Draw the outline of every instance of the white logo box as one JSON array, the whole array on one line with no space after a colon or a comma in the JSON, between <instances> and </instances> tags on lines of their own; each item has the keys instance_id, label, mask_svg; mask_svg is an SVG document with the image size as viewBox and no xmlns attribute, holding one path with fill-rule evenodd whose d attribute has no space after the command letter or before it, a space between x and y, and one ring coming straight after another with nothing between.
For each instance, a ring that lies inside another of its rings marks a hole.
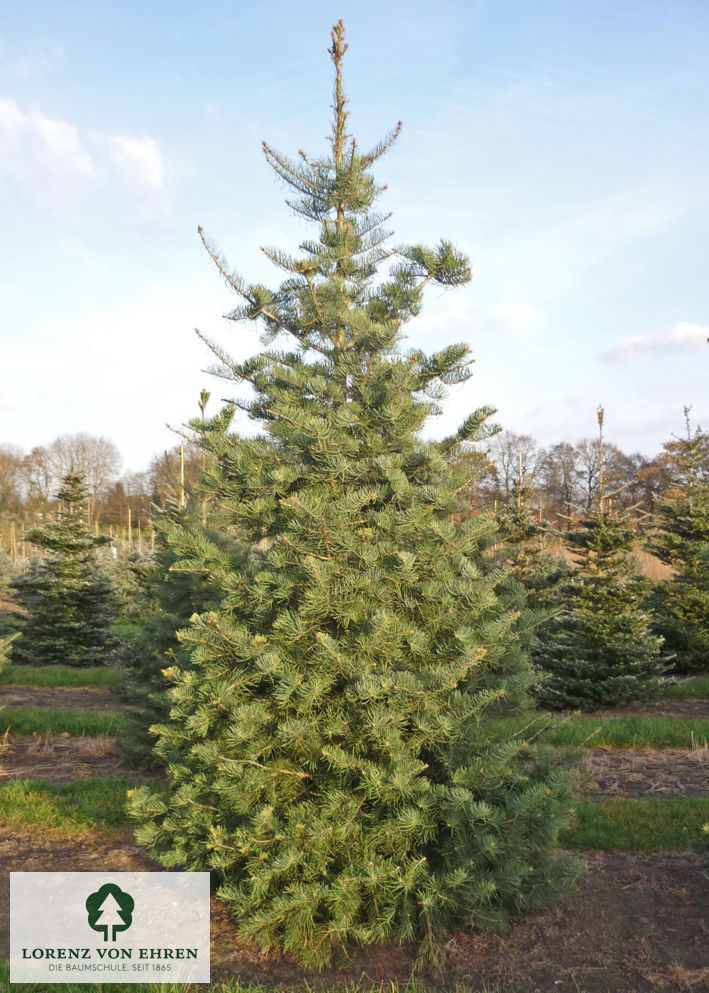
<instances>
[{"instance_id":1,"label":"white logo box","mask_svg":"<svg viewBox=\"0 0 709 993\"><path fill-rule=\"evenodd\" d=\"M10 877L10 981L44 983L208 983L210 979L210 877L208 872L11 872Z\"/></svg>"}]
</instances>

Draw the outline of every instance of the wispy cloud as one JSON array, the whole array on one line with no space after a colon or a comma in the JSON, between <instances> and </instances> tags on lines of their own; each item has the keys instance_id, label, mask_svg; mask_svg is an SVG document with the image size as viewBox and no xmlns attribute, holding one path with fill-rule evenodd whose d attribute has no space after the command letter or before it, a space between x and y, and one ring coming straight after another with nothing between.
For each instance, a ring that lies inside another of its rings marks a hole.
<instances>
[{"instance_id":1,"label":"wispy cloud","mask_svg":"<svg viewBox=\"0 0 709 993\"><path fill-rule=\"evenodd\" d=\"M622 362L643 354L664 354L682 352L693 352L706 348L709 337L709 327L685 321L679 321L665 329L647 334L631 336L619 340L614 347L603 355L604 360L615 362Z\"/></svg>"},{"instance_id":2,"label":"wispy cloud","mask_svg":"<svg viewBox=\"0 0 709 993\"><path fill-rule=\"evenodd\" d=\"M102 157L106 168L129 194L157 206L161 203L165 188L165 166L159 143L149 136L137 136L129 134L112 134L94 133L88 138L97 155Z\"/></svg>"},{"instance_id":3,"label":"wispy cloud","mask_svg":"<svg viewBox=\"0 0 709 993\"><path fill-rule=\"evenodd\" d=\"M96 177L96 166L76 127L64 121L53 119L36 110L25 112L11 99L0 97L0 178L18 184L27 190L34 190L41 195Z\"/></svg>"},{"instance_id":4,"label":"wispy cloud","mask_svg":"<svg viewBox=\"0 0 709 993\"><path fill-rule=\"evenodd\" d=\"M100 185L116 185L154 211L162 212L164 206L165 174L164 156L159 145L152 137L94 131L84 136L73 123L48 116L38 109L24 110L10 98L0 97L0 187L8 186L43 208L52 207L60 211Z\"/></svg>"}]
</instances>

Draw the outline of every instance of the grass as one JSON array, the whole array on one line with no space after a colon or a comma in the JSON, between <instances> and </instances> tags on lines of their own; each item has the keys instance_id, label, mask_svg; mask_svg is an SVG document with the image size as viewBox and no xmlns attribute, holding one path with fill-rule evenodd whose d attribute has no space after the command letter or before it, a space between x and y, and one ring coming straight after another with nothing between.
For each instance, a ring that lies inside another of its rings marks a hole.
<instances>
[{"instance_id":1,"label":"grass","mask_svg":"<svg viewBox=\"0 0 709 993\"><path fill-rule=\"evenodd\" d=\"M142 626L136 622L126 619L120 619L111 624L111 631L118 637L124 640L132 640L138 637L142 630Z\"/></svg>"},{"instance_id":2,"label":"grass","mask_svg":"<svg viewBox=\"0 0 709 993\"><path fill-rule=\"evenodd\" d=\"M580 802L577 807L577 824L561 833L560 844L577 849L592 849L608 851L622 848L639 850L660 849L685 850L699 845L702 825L709 819L709 798L681 798L658 800L660 799L633 800L621 798L606 798L591 802Z\"/></svg>"},{"instance_id":3,"label":"grass","mask_svg":"<svg viewBox=\"0 0 709 993\"><path fill-rule=\"evenodd\" d=\"M92 828L107 829L117 829L125 827L128 821L124 808L127 790L134 784L124 777L107 777L77 781L69 784L55 785L40 780L11 780L0 785L0 825L18 830L30 828L43 833L50 831L71 834Z\"/></svg>"},{"instance_id":4,"label":"grass","mask_svg":"<svg viewBox=\"0 0 709 993\"><path fill-rule=\"evenodd\" d=\"M90 667L84 668L59 665L51 665L38 667L9 664L0 671L0 686L67 687L109 688L121 685L125 680L125 674L117 670L100 667Z\"/></svg>"},{"instance_id":5,"label":"grass","mask_svg":"<svg viewBox=\"0 0 709 993\"><path fill-rule=\"evenodd\" d=\"M84 735L95 736L107 733L116 735L125 733L128 726L127 720L116 712L87 712L36 707L15 708L5 708L0 710L0 734L7 732L18 735L43 734L56 735L66 733L72 736L80 736Z\"/></svg>"},{"instance_id":6,"label":"grass","mask_svg":"<svg viewBox=\"0 0 709 993\"><path fill-rule=\"evenodd\" d=\"M699 675L676 682L667 684L664 688L662 694L663 699L685 700L686 699L709 699L709 675Z\"/></svg>"},{"instance_id":7,"label":"grass","mask_svg":"<svg viewBox=\"0 0 709 993\"><path fill-rule=\"evenodd\" d=\"M709 742L709 719L678 720L670 717L649 717L632 716L623 718L603 719L589 717L573 718L551 730L547 739L551 744L574 746L584 745L591 747L603 745L621 747L689 748Z\"/></svg>"}]
</instances>

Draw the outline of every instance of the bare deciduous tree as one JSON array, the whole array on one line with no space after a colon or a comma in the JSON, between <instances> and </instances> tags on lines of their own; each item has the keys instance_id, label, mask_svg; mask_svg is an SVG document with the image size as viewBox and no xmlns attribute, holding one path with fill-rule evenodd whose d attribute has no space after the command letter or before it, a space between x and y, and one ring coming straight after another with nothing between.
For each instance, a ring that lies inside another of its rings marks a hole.
<instances>
[{"instance_id":1,"label":"bare deciduous tree","mask_svg":"<svg viewBox=\"0 0 709 993\"><path fill-rule=\"evenodd\" d=\"M507 503L517 482L529 488L533 487L542 463L543 453L532 436L504 430L494 437L490 446L490 456L495 463L497 480L498 498Z\"/></svg>"},{"instance_id":2,"label":"bare deciduous tree","mask_svg":"<svg viewBox=\"0 0 709 993\"><path fill-rule=\"evenodd\" d=\"M101 436L97 437L82 432L77 434L60 436L48 446L47 452L52 468L59 480L71 472L82 477L93 499L102 494L115 479L120 469L122 459L114 442Z\"/></svg>"},{"instance_id":3,"label":"bare deciduous tree","mask_svg":"<svg viewBox=\"0 0 709 993\"><path fill-rule=\"evenodd\" d=\"M0 511L13 513L18 510L22 502L23 478L22 469L24 458L22 451L14 446L10 445L0 445Z\"/></svg>"}]
</instances>

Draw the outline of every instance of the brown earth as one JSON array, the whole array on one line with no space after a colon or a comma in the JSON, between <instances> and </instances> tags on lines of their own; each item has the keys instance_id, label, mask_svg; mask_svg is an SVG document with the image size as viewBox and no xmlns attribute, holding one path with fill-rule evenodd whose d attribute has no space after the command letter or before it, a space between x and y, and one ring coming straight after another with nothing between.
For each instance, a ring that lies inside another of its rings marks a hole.
<instances>
[{"instance_id":1,"label":"brown earth","mask_svg":"<svg viewBox=\"0 0 709 993\"><path fill-rule=\"evenodd\" d=\"M115 739L108 735L77 737L71 737L67 734L56 736L18 736L6 734L0 737L0 782L7 779L35 779L60 784L90 777L126 776L135 781L146 779L146 775L140 770L135 769L126 757L116 750Z\"/></svg>"},{"instance_id":2,"label":"brown earth","mask_svg":"<svg viewBox=\"0 0 709 993\"><path fill-rule=\"evenodd\" d=\"M699 748L692 750L673 748L662 749L644 748L631 749L609 748L592 748L589 753L587 767L591 778L582 788L581 795L592 799L599 796L642 798L696 797L709 796L709 748Z\"/></svg>"},{"instance_id":3,"label":"brown earth","mask_svg":"<svg viewBox=\"0 0 709 993\"><path fill-rule=\"evenodd\" d=\"M41 707L88 711L115 710L119 703L116 691L104 688L40 687L8 686L0 688L0 706L15 707Z\"/></svg>"},{"instance_id":4,"label":"brown earth","mask_svg":"<svg viewBox=\"0 0 709 993\"><path fill-rule=\"evenodd\" d=\"M705 856L662 852L640 853L588 853L589 872L575 890L554 906L517 921L502 937L455 933L448 943L444 974L447 986L462 983L474 987L499 985L516 993L649 993L660 989L709 991L709 860ZM411 945L384 947L357 953L342 971L326 970L318 974L298 967L281 955L261 953L252 943L240 940L222 903L212 899L212 981L238 976L241 980L281 986L309 983L313 988L361 980L388 987L391 980L405 981L413 967L416 949ZM8 871L151 871L159 868L125 836L93 833L51 840L0 827L0 955L7 956L9 938Z\"/></svg>"},{"instance_id":5,"label":"brown earth","mask_svg":"<svg viewBox=\"0 0 709 993\"><path fill-rule=\"evenodd\" d=\"M448 943L444 974L446 986L499 987L519 993L650 993L657 990L709 991L709 857L689 854L620 851L608 853L583 853L590 869L577 888L552 907L520 919L501 937L456 933ZM235 977L272 986L310 985L317 988L361 980L389 987L391 981L405 981L412 970L417 949L410 945L370 949L353 956L343 971L309 972L276 953L261 953L253 944L239 939L224 905L212 899L212 980ZM7 957L9 934L9 871L146 871L160 869L125 835L91 832L66 837L41 837L0 827L0 955ZM585 789L587 796L709 796L709 755L701 749L592 749L589 758L590 779ZM65 737L8 738L0 740L0 777L20 776L65 782L91 775L130 774L108 737L76 739ZM2 702L9 703L8 694L25 694L24 699L11 701L14 706L35 705L97 710L116 705L111 690L6 687L0 691ZM689 700L637 705L602 716L648 716L709 717L709 701Z\"/></svg>"}]
</instances>

